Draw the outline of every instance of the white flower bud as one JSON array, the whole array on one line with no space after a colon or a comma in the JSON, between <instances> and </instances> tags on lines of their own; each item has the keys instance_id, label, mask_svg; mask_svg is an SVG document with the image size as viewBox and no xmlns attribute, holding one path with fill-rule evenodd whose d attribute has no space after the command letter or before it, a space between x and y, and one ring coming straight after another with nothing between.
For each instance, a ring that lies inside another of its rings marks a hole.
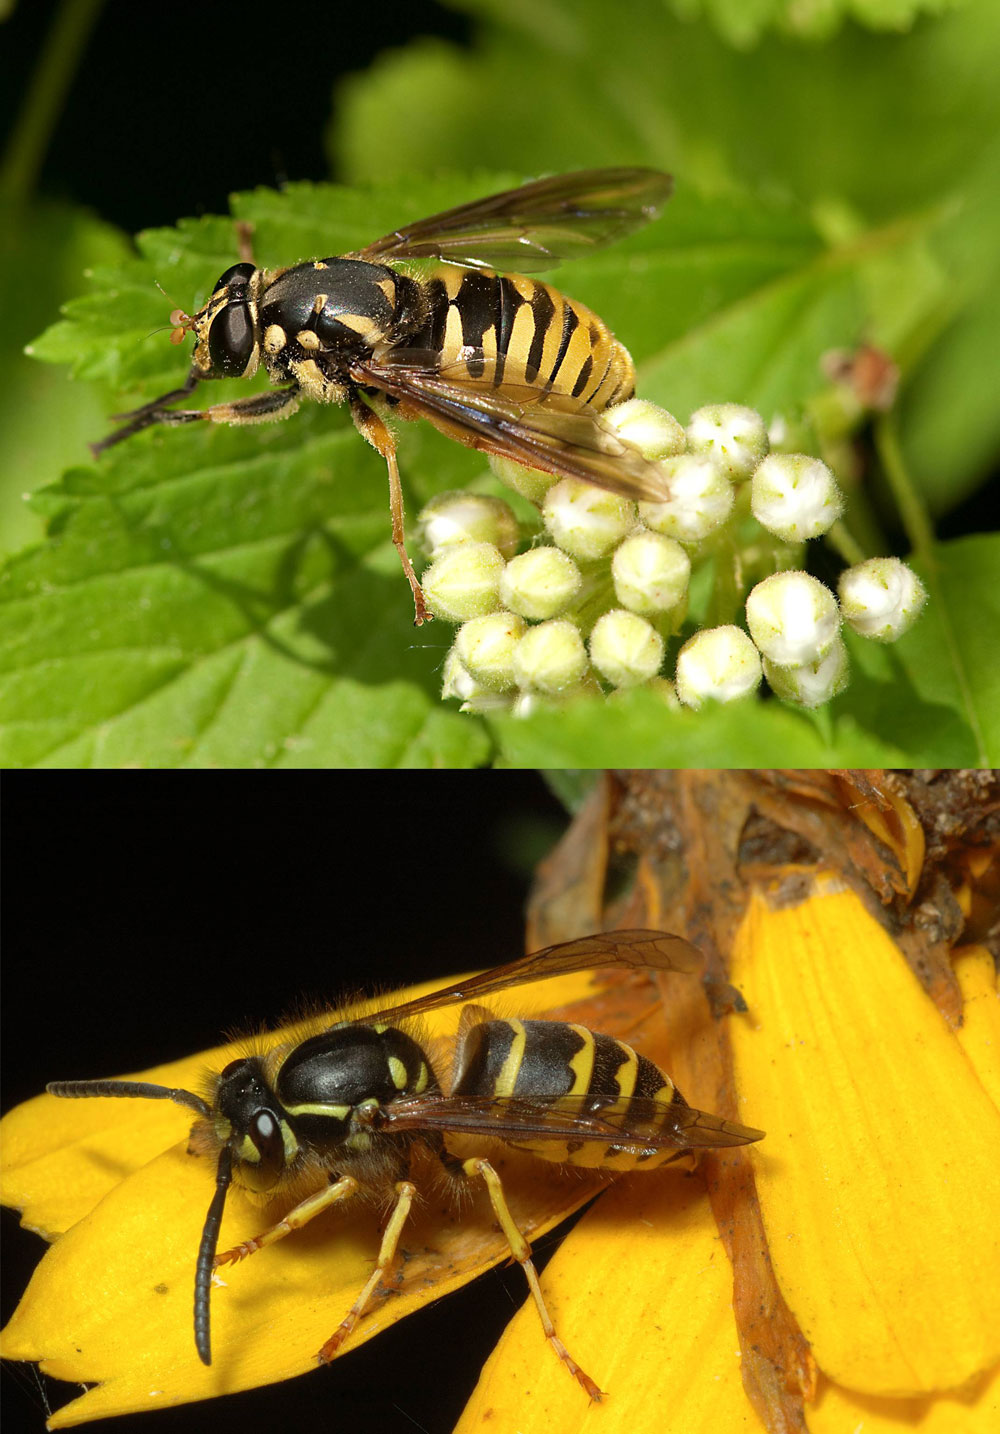
<instances>
[{"instance_id":1,"label":"white flower bud","mask_svg":"<svg viewBox=\"0 0 1000 1434\"><path fill-rule=\"evenodd\" d=\"M626 538L613 553L611 568L616 596L622 605L637 613L648 614L666 611L678 606L686 597L691 569L690 559L682 547L673 539L648 531L640 531Z\"/></svg>"},{"instance_id":2,"label":"white flower bud","mask_svg":"<svg viewBox=\"0 0 1000 1434\"><path fill-rule=\"evenodd\" d=\"M531 502L540 504L548 490L556 481L556 477L551 473L530 468L513 460L493 454L488 454L487 459L491 469L501 482Z\"/></svg>"},{"instance_id":3,"label":"white flower bud","mask_svg":"<svg viewBox=\"0 0 1000 1434\"><path fill-rule=\"evenodd\" d=\"M582 574L572 558L558 548L540 545L510 560L501 579L500 596L505 606L524 617L537 620L552 618L563 612L579 591L582 583Z\"/></svg>"},{"instance_id":4,"label":"white flower bud","mask_svg":"<svg viewBox=\"0 0 1000 1434\"><path fill-rule=\"evenodd\" d=\"M752 641L742 629L733 624L699 631L681 649L677 658L675 680L677 697L686 705L697 709L707 699L724 702L740 699L754 692L760 683L762 673L760 656Z\"/></svg>"},{"instance_id":5,"label":"white flower bud","mask_svg":"<svg viewBox=\"0 0 1000 1434\"><path fill-rule=\"evenodd\" d=\"M464 667L454 648L446 656L443 671L442 698L456 698L461 701L463 711L480 712L509 707L510 699L478 682Z\"/></svg>"},{"instance_id":6,"label":"white flower bud","mask_svg":"<svg viewBox=\"0 0 1000 1434\"><path fill-rule=\"evenodd\" d=\"M763 459L754 472L751 481L750 511L760 524L786 542L804 541L826 532L841 515L842 498L833 473L822 460L802 454L771 454Z\"/></svg>"},{"instance_id":7,"label":"white flower bud","mask_svg":"<svg viewBox=\"0 0 1000 1434\"><path fill-rule=\"evenodd\" d=\"M667 480L670 496L665 502L640 502L639 512L647 527L660 534L685 542L699 542L728 519L734 503L734 489L728 477L708 455L683 454L664 460L661 465Z\"/></svg>"},{"instance_id":8,"label":"white flower bud","mask_svg":"<svg viewBox=\"0 0 1000 1434\"><path fill-rule=\"evenodd\" d=\"M749 477L769 449L766 425L761 415L751 408L733 403L705 405L691 415L687 430L688 451L713 457L732 482L737 483Z\"/></svg>"},{"instance_id":9,"label":"white flower bud","mask_svg":"<svg viewBox=\"0 0 1000 1434\"><path fill-rule=\"evenodd\" d=\"M647 400L633 398L605 410L602 416L626 441L638 448L646 459L655 461L685 452L686 438L684 427L668 411Z\"/></svg>"},{"instance_id":10,"label":"white flower bud","mask_svg":"<svg viewBox=\"0 0 1000 1434\"><path fill-rule=\"evenodd\" d=\"M746 617L751 636L761 653L771 661L783 667L796 667L815 662L827 652L839 634L840 614L835 597L820 581L802 571L786 571L767 577L752 589L746 601Z\"/></svg>"},{"instance_id":11,"label":"white flower bud","mask_svg":"<svg viewBox=\"0 0 1000 1434\"><path fill-rule=\"evenodd\" d=\"M615 609L602 615L595 624L589 639L590 658L594 666L609 683L616 688L636 686L653 678L660 669L664 653L663 637L643 618L623 609Z\"/></svg>"},{"instance_id":12,"label":"white flower bud","mask_svg":"<svg viewBox=\"0 0 1000 1434\"><path fill-rule=\"evenodd\" d=\"M424 573L421 582L427 603L434 614L451 621L462 621L494 611L500 606L499 586L504 567L503 557L494 545L487 543L464 543L446 549Z\"/></svg>"},{"instance_id":13,"label":"white flower bud","mask_svg":"<svg viewBox=\"0 0 1000 1434\"><path fill-rule=\"evenodd\" d=\"M542 510L546 527L558 546L575 558L586 561L600 558L611 552L636 523L635 503L581 480L566 478L556 483L546 495Z\"/></svg>"},{"instance_id":14,"label":"white flower bud","mask_svg":"<svg viewBox=\"0 0 1000 1434\"><path fill-rule=\"evenodd\" d=\"M587 657L580 631L569 620L553 620L528 628L518 644L514 659L514 670L517 682L522 687L548 695L557 695L581 679L587 669Z\"/></svg>"},{"instance_id":15,"label":"white flower bud","mask_svg":"<svg viewBox=\"0 0 1000 1434\"><path fill-rule=\"evenodd\" d=\"M849 626L860 635L886 642L894 641L909 629L917 618L926 599L926 590L917 575L899 558L886 557L869 559L847 570L841 575L838 586L842 613Z\"/></svg>"},{"instance_id":16,"label":"white flower bud","mask_svg":"<svg viewBox=\"0 0 1000 1434\"><path fill-rule=\"evenodd\" d=\"M426 504L418 518L416 537L423 550L432 558L439 557L446 547L465 542L489 542L498 548L505 558L516 552L520 537L519 526L513 510L501 499L460 490L439 495Z\"/></svg>"},{"instance_id":17,"label":"white flower bud","mask_svg":"<svg viewBox=\"0 0 1000 1434\"><path fill-rule=\"evenodd\" d=\"M824 704L847 686L849 678L849 660L846 647L839 635L826 654L815 662L792 668L778 666L765 658L763 662L764 676L777 697L811 709Z\"/></svg>"},{"instance_id":18,"label":"white flower bud","mask_svg":"<svg viewBox=\"0 0 1000 1434\"><path fill-rule=\"evenodd\" d=\"M509 612L499 611L494 613L471 619L458 630L453 648L467 672L477 681L490 690L505 691L515 686L514 655L519 641L526 629L521 617Z\"/></svg>"}]
</instances>

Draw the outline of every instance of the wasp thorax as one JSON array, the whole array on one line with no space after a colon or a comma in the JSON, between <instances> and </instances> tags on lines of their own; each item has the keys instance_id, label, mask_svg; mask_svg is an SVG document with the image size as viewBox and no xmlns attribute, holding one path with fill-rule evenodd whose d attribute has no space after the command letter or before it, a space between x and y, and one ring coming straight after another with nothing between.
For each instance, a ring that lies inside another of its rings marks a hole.
<instances>
[{"instance_id":1,"label":"wasp thorax","mask_svg":"<svg viewBox=\"0 0 1000 1434\"><path fill-rule=\"evenodd\" d=\"M423 1054L415 1042L398 1029L345 1024L302 1042L283 1063L275 1084L281 1104L293 1118L321 1114L327 1121L337 1115L346 1122L352 1110L363 1104L384 1103L399 1097L402 1092L413 1089L428 1076Z\"/></svg>"}]
</instances>

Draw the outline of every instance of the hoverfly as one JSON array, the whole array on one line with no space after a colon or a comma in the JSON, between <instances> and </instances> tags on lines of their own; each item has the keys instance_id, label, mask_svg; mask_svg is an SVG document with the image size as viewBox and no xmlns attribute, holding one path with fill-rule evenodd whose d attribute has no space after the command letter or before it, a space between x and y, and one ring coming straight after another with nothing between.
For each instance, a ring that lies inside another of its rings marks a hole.
<instances>
[{"instance_id":1,"label":"hoverfly","mask_svg":"<svg viewBox=\"0 0 1000 1434\"><path fill-rule=\"evenodd\" d=\"M444 434L467 446L560 476L572 476L635 499L662 501L668 496L663 472L601 420L602 411L634 394L634 368L630 355L598 316L551 286L518 273L497 273L491 266L537 271L622 237L658 216L672 189L669 176L644 168L608 168L548 178L445 211L392 232L357 252L269 270L241 261L224 271L203 309L190 316L177 309L171 316L175 343L191 332L196 343L186 383L119 417L123 425L91 448L96 454L153 424L175 425L202 420L235 424L286 418L303 399L348 404L356 427L387 461L393 541L412 589L418 625L430 616L405 547L402 496L394 440L385 418L427 419ZM276 390L200 409L171 409L205 379L253 376L262 362Z\"/></svg>"},{"instance_id":2,"label":"hoverfly","mask_svg":"<svg viewBox=\"0 0 1000 1434\"><path fill-rule=\"evenodd\" d=\"M394 1259L417 1188L410 1178L410 1161L418 1145L436 1159L454 1186L481 1178L513 1256L523 1266L548 1341L593 1400L602 1393L561 1344L546 1308L527 1241L511 1215L496 1168L483 1156L462 1159L448 1148L448 1135L486 1137L551 1161L618 1172L656 1169L706 1148L739 1145L761 1139L764 1132L689 1107L668 1076L627 1044L572 1023L498 1018L479 1005L463 1004L450 1076L406 1027L423 1012L479 998L536 980L594 969L699 970L699 952L681 937L646 930L623 930L562 943L402 1004L326 1025L315 1034L231 1061L215 1078L208 1101L190 1091L128 1080L52 1082L46 1090L63 1097L106 1096L169 1099L196 1111L190 1150L217 1156L215 1186L195 1263L194 1341L201 1361L211 1364L209 1294L215 1267L242 1259L304 1226L320 1212L361 1192L395 1197L372 1276L317 1357L328 1362L347 1338ZM216 1253L227 1190L233 1179L255 1192L273 1194L284 1184L311 1189L279 1222L238 1247Z\"/></svg>"}]
</instances>

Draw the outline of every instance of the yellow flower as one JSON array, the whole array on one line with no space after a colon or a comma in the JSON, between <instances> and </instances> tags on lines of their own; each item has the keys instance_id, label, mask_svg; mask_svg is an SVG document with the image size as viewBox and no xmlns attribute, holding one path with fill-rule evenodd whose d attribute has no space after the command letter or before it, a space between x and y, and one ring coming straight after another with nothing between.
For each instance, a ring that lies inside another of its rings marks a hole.
<instances>
[{"instance_id":1,"label":"yellow flower","mask_svg":"<svg viewBox=\"0 0 1000 1434\"><path fill-rule=\"evenodd\" d=\"M547 1267L541 1281L559 1336L608 1397L593 1405L546 1346L530 1299L515 1316L487 1365L459 1428L547 1434L584 1430L681 1433L773 1429L806 1389L805 1426L814 1434L916 1430L921 1434L986 1434L1000 1426L1000 1015L993 962L972 948L955 957L966 1020L958 1032L949 1026L917 981L896 945L856 892L835 875L790 869L751 884L730 954L730 977L749 1007L720 1023L732 1047L737 1109L720 1112L767 1129L761 1144L705 1159L703 1180L665 1171L623 1177L600 1196ZM213 1181L203 1162L184 1153L185 1114L172 1106L126 1101L58 1102L42 1096L9 1116L7 1199L24 1208L26 1222L50 1233L68 1230L45 1258L6 1335L5 1355L40 1360L55 1377L101 1382L54 1418L52 1426L259 1385L306 1370L366 1279L378 1242L372 1210L322 1220L223 1275L226 1287L213 1291L216 1359L210 1370L197 1363L191 1332L191 1266ZM359 1325L347 1348L507 1255L486 1208L446 1214L429 1201L405 1238L407 1258L394 1289ZM583 975L526 989L516 1001L524 1015L586 1000L589 1023L636 1041L659 1010L647 987L614 987L595 1010L592 979ZM514 1153L504 1157L504 1180L517 1219L533 1238L591 1195L595 1186ZM749 1332L752 1302L769 1271L812 1353L767 1312L777 1353ZM223 1244L237 1243L266 1225L260 1207L235 1191L226 1212ZM197 1088L199 1069L231 1058L227 1049L152 1072L147 1078ZM720 1238L711 1203L728 1184L735 1214ZM678 1054L705 1037L681 1015L672 1037ZM747 1255L756 1197L767 1246ZM743 1362L753 1365L757 1408L744 1390ZM736 1310L729 1252L738 1248Z\"/></svg>"}]
</instances>

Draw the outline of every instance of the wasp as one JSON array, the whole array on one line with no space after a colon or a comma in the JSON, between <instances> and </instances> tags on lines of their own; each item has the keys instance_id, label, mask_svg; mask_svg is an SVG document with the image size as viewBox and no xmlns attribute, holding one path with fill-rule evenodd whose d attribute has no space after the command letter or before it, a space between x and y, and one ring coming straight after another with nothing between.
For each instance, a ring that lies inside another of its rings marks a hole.
<instances>
[{"instance_id":1,"label":"wasp","mask_svg":"<svg viewBox=\"0 0 1000 1434\"><path fill-rule=\"evenodd\" d=\"M299 1229L329 1207L358 1195L390 1196L393 1203L373 1272L344 1319L316 1356L327 1363L348 1337L394 1259L417 1190L409 1166L418 1146L439 1162L445 1178L456 1185L481 1179L511 1251L526 1275L548 1342L593 1400L602 1393L560 1342L544 1301L527 1240L511 1215L497 1170L485 1155L462 1158L449 1149L448 1136L484 1137L559 1163L618 1172L656 1169L681 1159L690 1165L699 1149L740 1145L762 1138L763 1132L690 1107L667 1075L626 1043L568 1022L495 1017L475 1000L535 980L600 968L698 971L701 955L683 938L650 930L623 930L562 943L407 1002L332 1023L299 1042L286 1042L230 1062L214 1079L209 1100L187 1090L124 1080L60 1081L46 1086L53 1096L169 1099L197 1112L190 1149L216 1156L215 1186L195 1262L194 1339L200 1360L211 1364L209 1292L215 1267L243 1259ZM216 1253L226 1196L233 1179L253 1192L270 1195L286 1185L310 1190L280 1221L240 1246ZM427 1011L462 1003L451 1068L447 1075L413 1030L412 1022Z\"/></svg>"},{"instance_id":2,"label":"wasp","mask_svg":"<svg viewBox=\"0 0 1000 1434\"><path fill-rule=\"evenodd\" d=\"M617 240L658 216L672 189L669 175L643 168L607 168L548 178L445 211L395 230L357 252L274 269L259 269L248 259L223 272L204 307L191 316L177 309L171 315L175 343L192 333L196 344L185 384L117 417L123 425L91 448L96 454L152 425L206 421L236 424L286 418L303 399L348 404L355 426L387 462L393 540L412 591L417 626L430 616L406 549L396 444L386 419L425 420L464 445L557 475L579 478L634 499L663 501L668 495L663 471L617 434L601 413L634 393L634 365L628 352L596 314L550 285L524 275ZM205 379L252 377L262 363L275 390L200 409L171 408Z\"/></svg>"}]
</instances>

